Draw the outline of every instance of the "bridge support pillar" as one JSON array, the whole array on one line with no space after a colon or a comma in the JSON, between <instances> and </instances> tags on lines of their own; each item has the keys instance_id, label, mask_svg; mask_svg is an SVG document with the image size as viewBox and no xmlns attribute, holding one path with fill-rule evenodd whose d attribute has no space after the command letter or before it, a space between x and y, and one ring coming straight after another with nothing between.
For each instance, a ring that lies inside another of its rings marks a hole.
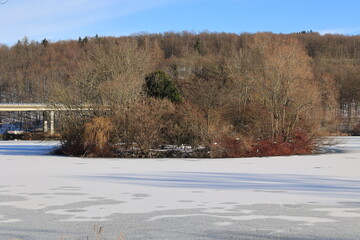
<instances>
[{"instance_id":1,"label":"bridge support pillar","mask_svg":"<svg viewBox=\"0 0 360 240\"><path fill-rule=\"evenodd\" d=\"M55 116L54 111L50 111L50 134L53 135L54 135L55 131L54 126L54 120Z\"/></svg>"},{"instance_id":2,"label":"bridge support pillar","mask_svg":"<svg viewBox=\"0 0 360 240\"><path fill-rule=\"evenodd\" d=\"M45 120L43 122L43 129L44 133L47 133L48 131L48 122L49 121Z\"/></svg>"},{"instance_id":3,"label":"bridge support pillar","mask_svg":"<svg viewBox=\"0 0 360 240\"><path fill-rule=\"evenodd\" d=\"M43 117L42 115L43 121L43 129L44 133L47 133L48 131L48 119L47 115L48 115L46 111L43 111L42 113Z\"/></svg>"}]
</instances>

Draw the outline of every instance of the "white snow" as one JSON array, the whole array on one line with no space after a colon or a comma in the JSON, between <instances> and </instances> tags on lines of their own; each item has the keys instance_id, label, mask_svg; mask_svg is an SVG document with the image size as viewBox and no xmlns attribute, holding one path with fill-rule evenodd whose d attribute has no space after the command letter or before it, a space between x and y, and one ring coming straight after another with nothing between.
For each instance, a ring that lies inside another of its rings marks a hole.
<instances>
[{"instance_id":1,"label":"white snow","mask_svg":"<svg viewBox=\"0 0 360 240\"><path fill-rule=\"evenodd\" d=\"M331 219L321 218L309 217L287 216L280 216L282 215L274 216L255 215L237 216L221 216L217 215L201 214L187 214L183 215L167 215L157 216L149 219L149 221L155 221L160 219L173 218L185 217L196 216L203 216L207 217L218 218L227 220L242 221L256 220L271 219L276 219L288 221L303 222L310 224L318 223L335 222L335 220Z\"/></svg>"},{"instance_id":2,"label":"white snow","mask_svg":"<svg viewBox=\"0 0 360 240\"><path fill-rule=\"evenodd\" d=\"M320 208L318 209L316 208L312 210L314 211L327 212L328 214L328 216L335 217L347 217L356 218L360 219L360 208Z\"/></svg>"},{"instance_id":3,"label":"white snow","mask_svg":"<svg viewBox=\"0 0 360 240\"><path fill-rule=\"evenodd\" d=\"M339 145L330 149L335 153L301 156L258 158L226 159L113 159L75 158L46 155L58 142L0 142L0 206L9 206L18 209L42 210L48 208L47 213L61 216L63 221L107 221L113 213L153 213L158 211L188 209L202 209L203 214L220 219L219 225L228 225L232 221L241 221L259 219L275 219L304 222L308 224L334 221L327 218L273 215L269 216L254 212L251 208L235 212L237 206L248 206L256 204L311 204L333 206L325 209L314 209L314 211L326 212L329 217L360 217L360 209L342 209L335 206L342 202L360 202L360 137L342 137ZM22 221L9 216L1 216L0 223ZM160 215L149 220L173 217L184 217L189 215ZM223 216L222 213L237 212L235 216Z\"/></svg>"}]
</instances>

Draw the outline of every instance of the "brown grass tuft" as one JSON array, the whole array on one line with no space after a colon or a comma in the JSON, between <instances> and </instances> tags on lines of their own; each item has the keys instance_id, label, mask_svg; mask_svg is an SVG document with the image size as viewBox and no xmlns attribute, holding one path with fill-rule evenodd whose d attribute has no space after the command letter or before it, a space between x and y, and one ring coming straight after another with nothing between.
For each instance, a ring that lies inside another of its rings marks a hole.
<instances>
[{"instance_id":1,"label":"brown grass tuft","mask_svg":"<svg viewBox=\"0 0 360 240\"><path fill-rule=\"evenodd\" d=\"M85 155L90 156L94 156L101 157L110 156L112 155L111 136L114 130L114 126L110 119L102 117L95 117L89 122L85 124L84 129L84 145Z\"/></svg>"}]
</instances>

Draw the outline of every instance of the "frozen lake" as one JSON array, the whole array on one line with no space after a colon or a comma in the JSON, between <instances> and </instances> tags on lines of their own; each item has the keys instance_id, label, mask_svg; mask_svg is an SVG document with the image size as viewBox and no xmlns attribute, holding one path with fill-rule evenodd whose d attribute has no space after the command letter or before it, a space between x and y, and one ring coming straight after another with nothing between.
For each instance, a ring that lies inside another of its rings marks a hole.
<instances>
[{"instance_id":1,"label":"frozen lake","mask_svg":"<svg viewBox=\"0 0 360 240\"><path fill-rule=\"evenodd\" d=\"M341 137L339 145L330 148L331 153L315 155L283 157L228 159L89 159L52 156L48 154L58 142L0 142L0 239L42 240L53 239L95 239L94 226L103 227L103 239L116 240L120 233L127 239L316 239L360 239L360 137Z\"/></svg>"}]
</instances>

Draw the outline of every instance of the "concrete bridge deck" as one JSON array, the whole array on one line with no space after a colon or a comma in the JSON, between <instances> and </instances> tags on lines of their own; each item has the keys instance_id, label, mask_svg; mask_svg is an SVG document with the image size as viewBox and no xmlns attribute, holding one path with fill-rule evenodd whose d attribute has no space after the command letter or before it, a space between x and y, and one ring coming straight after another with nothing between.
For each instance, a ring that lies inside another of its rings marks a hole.
<instances>
[{"instance_id":1,"label":"concrete bridge deck","mask_svg":"<svg viewBox=\"0 0 360 240\"><path fill-rule=\"evenodd\" d=\"M15 112L22 111L51 111L62 110L66 110L65 106L61 105L57 105L55 106L50 104L40 103L0 103L0 111L4 112L5 111L17 111Z\"/></svg>"}]
</instances>

